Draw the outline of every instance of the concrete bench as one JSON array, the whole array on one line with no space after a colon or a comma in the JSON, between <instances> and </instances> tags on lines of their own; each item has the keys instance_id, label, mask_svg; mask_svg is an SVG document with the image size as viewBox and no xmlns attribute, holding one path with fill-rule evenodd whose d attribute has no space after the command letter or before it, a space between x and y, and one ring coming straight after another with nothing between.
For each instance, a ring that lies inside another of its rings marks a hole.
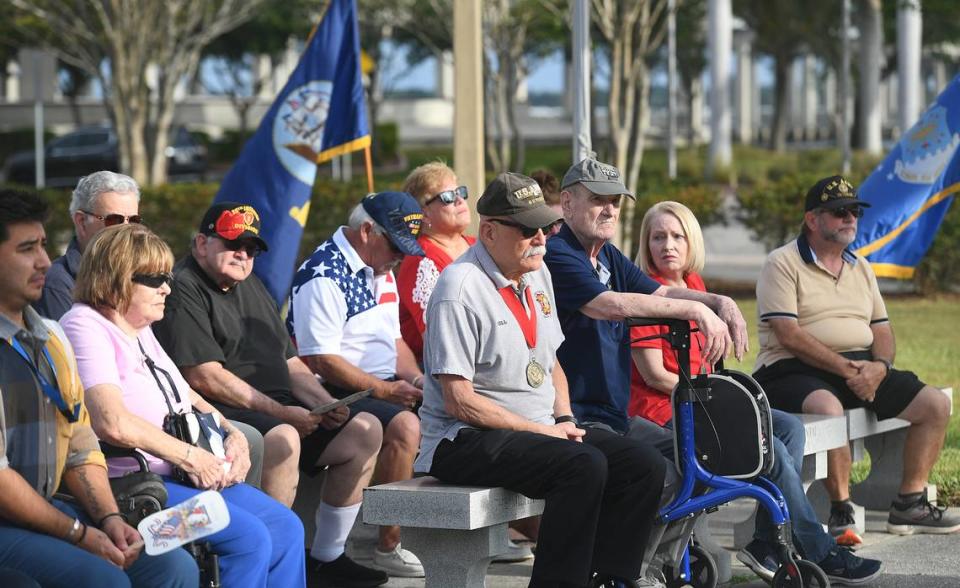
<instances>
[{"instance_id":1,"label":"concrete bench","mask_svg":"<svg viewBox=\"0 0 960 588\"><path fill-rule=\"evenodd\" d=\"M418 556L424 566L426 587L483 587L487 567L494 557L506 552L508 547L507 524L511 521L541 514L545 503L502 488L456 486L443 484L430 476L370 487L363 491L363 523L375 525L400 525L403 529L403 546Z\"/></svg>"}]
</instances>

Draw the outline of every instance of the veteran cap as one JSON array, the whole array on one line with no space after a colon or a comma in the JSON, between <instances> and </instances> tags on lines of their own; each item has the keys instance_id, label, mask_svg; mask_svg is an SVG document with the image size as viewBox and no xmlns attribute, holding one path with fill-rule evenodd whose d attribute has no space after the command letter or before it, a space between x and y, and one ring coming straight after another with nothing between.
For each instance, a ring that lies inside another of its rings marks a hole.
<instances>
[{"instance_id":1,"label":"veteran cap","mask_svg":"<svg viewBox=\"0 0 960 588\"><path fill-rule=\"evenodd\" d=\"M406 255L425 256L424 252L417 240L420 233L423 216L420 206L412 196L405 192L389 191L367 195L362 201L363 208L385 231L388 238L398 250Z\"/></svg>"},{"instance_id":2,"label":"veteran cap","mask_svg":"<svg viewBox=\"0 0 960 588\"><path fill-rule=\"evenodd\" d=\"M854 187L846 179L839 175L835 175L820 180L807 192L805 200L805 211L810 211L818 208L831 209L854 205L864 207L872 206L868 202L858 199Z\"/></svg>"},{"instance_id":3,"label":"veteran cap","mask_svg":"<svg viewBox=\"0 0 960 588\"><path fill-rule=\"evenodd\" d=\"M235 202L224 201L213 204L205 213L199 227L199 234L214 235L228 241L233 241L241 239L250 239L256 242L263 251L268 251L268 245L260 235L261 225L259 214L252 206Z\"/></svg>"},{"instance_id":4,"label":"veteran cap","mask_svg":"<svg viewBox=\"0 0 960 588\"><path fill-rule=\"evenodd\" d=\"M565 189L577 183L582 184L594 194L611 196L616 195L624 195L635 199L634 194L628 190L623 183L620 171L614 166L600 162L592 158L588 157L570 167L563 177L560 188Z\"/></svg>"},{"instance_id":5,"label":"veteran cap","mask_svg":"<svg viewBox=\"0 0 960 588\"><path fill-rule=\"evenodd\" d=\"M546 204L540 187L536 181L522 174L507 172L498 175L486 188L477 203L477 210L480 215L495 217L506 217L526 227L533 229L545 227L561 219L562 215Z\"/></svg>"}]
</instances>

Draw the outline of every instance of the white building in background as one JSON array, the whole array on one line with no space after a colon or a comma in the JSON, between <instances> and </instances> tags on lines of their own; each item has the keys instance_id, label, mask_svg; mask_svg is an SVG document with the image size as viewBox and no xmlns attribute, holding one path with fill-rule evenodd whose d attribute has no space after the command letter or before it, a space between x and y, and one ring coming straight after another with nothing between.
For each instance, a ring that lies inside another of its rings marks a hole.
<instances>
[{"instance_id":1,"label":"white building in background","mask_svg":"<svg viewBox=\"0 0 960 588\"><path fill-rule=\"evenodd\" d=\"M77 128L76 114L82 124L99 124L109 121L101 100L91 89L77 99L75 111L57 85L55 57L40 50L21 50L17 58L0 70L0 132L32 128L34 103L38 93L43 102L45 127L58 135ZM751 47L751 35L737 19L733 19L734 34L730 57L731 71L725 83L730 104L728 129L733 129L733 138L741 142L759 142L768 138L772 114L772 78L769 61L756 54ZM789 82L790 108L787 121L792 141L827 142L835 137L837 77L834 71L814 56L800 56L792 69ZM435 69L435 95L416 98L384 98L379 110L379 122L396 122L402 144L451 143L453 114L452 59L440 59ZM239 118L227 97L207 94L201 84L183 85L178 89L174 123L218 138L226 130L239 128ZM528 84L522 84L524 91L518 98L518 119L529 141L567 143L572 133L570 101L562 96L557 106L535 106L528 102ZM695 86L692 101L681 94L678 106L678 136L684 143L690 135L703 142L710 140L710 105L706 95L713 85L707 70ZM300 57L293 42L284 59L274 67L271 78L258 95L249 115L249 126L254 129ZM892 137L900 133L898 80L895 72L880 82L879 109L884 137ZM921 110L954 74L945 63L922 60L920 68L919 100ZM666 100L656 98L665 92L665 76L658 76L652 92L649 138L655 144L664 138L666 127ZM594 139L602 140L607 134L605 102L594 98ZM269 59L263 58L256 65L261 71L270 70ZM569 67L565 67L565 85L569 85Z\"/></svg>"}]
</instances>

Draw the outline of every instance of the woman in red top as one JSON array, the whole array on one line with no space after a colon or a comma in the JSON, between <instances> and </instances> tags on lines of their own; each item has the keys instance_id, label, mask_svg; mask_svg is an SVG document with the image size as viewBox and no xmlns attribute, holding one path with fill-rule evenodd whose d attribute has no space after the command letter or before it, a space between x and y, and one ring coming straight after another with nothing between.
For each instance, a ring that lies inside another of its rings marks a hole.
<instances>
[{"instance_id":1,"label":"woman in red top","mask_svg":"<svg viewBox=\"0 0 960 588\"><path fill-rule=\"evenodd\" d=\"M698 273L704 266L705 253L701 227L693 214L684 204L666 200L648 209L641 224L640 247L636 262L650 277L665 285L705 291L703 280ZM664 339L634 340L666 332L666 327L649 327L635 327L631 328L632 354L634 361L631 380L631 394L628 410L629 415L643 417L662 426L672 418L670 395L679 378L676 354ZM700 351L703 342L701 333L691 333L690 374L697 374L703 368L709 371L709 366L702 365ZM696 326L691 320L691 329Z\"/></svg>"},{"instance_id":2,"label":"woman in red top","mask_svg":"<svg viewBox=\"0 0 960 588\"><path fill-rule=\"evenodd\" d=\"M475 242L475 238L463 234L470 223L470 210L466 203L468 195L466 187L459 185L455 173L444 163L438 161L421 165L411 172L404 183L403 190L415 197L421 206L424 215L421 236L417 239L427 256L407 256L401 264L397 278L397 283L400 300L400 322L402 338L414 353L418 363L422 364L424 320L426 306L441 271Z\"/></svg>"}]
</instances>

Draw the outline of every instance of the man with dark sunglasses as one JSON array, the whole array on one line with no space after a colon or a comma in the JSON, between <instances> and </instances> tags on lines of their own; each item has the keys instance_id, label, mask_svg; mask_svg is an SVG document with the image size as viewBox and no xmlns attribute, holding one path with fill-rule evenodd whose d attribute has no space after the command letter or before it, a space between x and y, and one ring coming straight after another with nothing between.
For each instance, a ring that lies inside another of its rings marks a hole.
<instances>
[{"instance_id":1,"label":"man with dark sunglasses","mask_svg":"<svg viewBox=\"0 0 960 588\"><path fill-rule=\"evenodd\" d=\"M856 236L859 218L869 203L859 199L851 183L839 175L823 178L807 192L801 236L769 254L757 284L760 347L754 377L764 387L773 406L787 412L842 415L845 408L865 407L875 412L879 420L898 417L912 422L904 444L902 476L899 487L888 488L892 500L886 529L893 534L929 533L945 534L960 530L960 516L930 502L925 491L928 477L942 447L951 406L950 399L936 389L923 383L912 372L893 369L896 348L893 330L871 264L848 248ZM851 455L847 445L828 452L828 476L824 483L832 502L828 526L839 542L860 543L849 485Z\"/></svg>"},{"instance_id":2,"label":"man with dark sunglasses","mask_svg":"<svg viewBox=\"0 0 960 588\"><path fill-rule=\"evenodd\" d=\"M72 291L83 251L87 243L105 227L126 223L142 223L139 211L140 188L132 177L108 171L99 171L80 179L72 195L69 210L75 229L75 236L70 242L64 255L56 259L48 272L41 299L33 305L38 313L57 321L73 304Z\"/></svg>"},{"instance_id":3,"label":"man with dark sunglasses","mask_svg":"<svg viewBox=\"0 0 960 588\"><path fill-rule=\"evenodd\" d=\"M546 204L537 182L521 174L505 173L494 179L476 203L481 219L477 243L442 271L427 306L424 357L427 378L422 409L423 439L415 469L452 484L504 487L545 501L530 587L603 585L612 580L629 581L638 577L665 470L658 453L631 439L598 429L585 431L577 426L568 397L568 381L555 353L563 340L550 273L543 262L547 234L560 215Z\"/></svg>"},{"instance_id":4,"label":"man with dark sunglasses","mask_svg":"<svg viewBox=\"0 0 960 588\"><path fill-rule=\"evenodd\" d=\"M311 565L307 575L320 584L349 587L375 586L388 582L387 575L356 563L344 553L346 536L358 513L363 490L368 484L381 439L381 424L373 417L342 407L317 415L311 410L335 401L299 357L285 329L277 305L253 270L256 255L268 247L262 236L259 211L244 203L221 201L211 206L204 215L189 254L174 266L175 285L167 299L164 319L153 324L154 333L192 388L202 395L228 418L251 425L264 436L263 491L289 507L294 502L301 471L313 475L327 466L316 516L316 529L310 553L324 565Z\"/></svg>"}]
</instances>

